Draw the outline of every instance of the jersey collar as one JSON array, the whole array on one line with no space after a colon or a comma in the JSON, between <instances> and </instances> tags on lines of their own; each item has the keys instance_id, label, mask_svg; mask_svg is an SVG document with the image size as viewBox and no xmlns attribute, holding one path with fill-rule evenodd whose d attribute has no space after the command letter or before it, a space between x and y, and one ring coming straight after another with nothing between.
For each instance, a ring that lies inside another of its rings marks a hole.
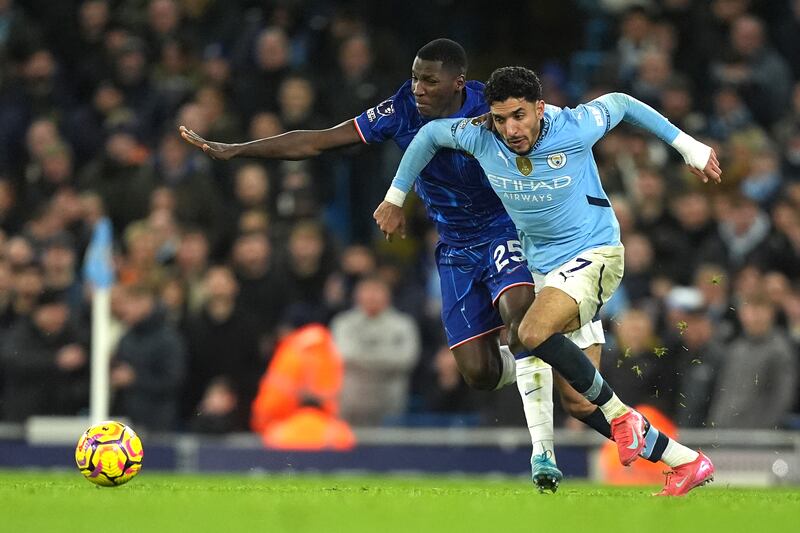
<instances>
[{"instance_id":1,"label":"jersey collar","mask_svg":"<svg viewBox=\"0 0 800 533\"><path fill-rule=\"evenodd\" d=\"M540 126L540 133L537 140L532 147L529 153L535 152L538 149L549 132L550 126L550 120L545 114L542 118Z\"/></svg>"}]
</instances>

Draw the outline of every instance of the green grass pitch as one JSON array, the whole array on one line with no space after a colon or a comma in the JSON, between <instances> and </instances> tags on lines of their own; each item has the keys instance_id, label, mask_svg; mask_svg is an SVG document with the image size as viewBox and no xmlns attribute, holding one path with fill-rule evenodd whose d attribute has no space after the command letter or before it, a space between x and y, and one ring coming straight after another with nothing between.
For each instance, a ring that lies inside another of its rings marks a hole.
<instances>
[{"instance_id":1,"label":"green grass pitch","mask_svg":"<svg viewBox=\"0 0 800 533\"><path fill-rule=\"evenodd\" d=\"M16 471L0 471L0 531L119 533L180 532L376 532L507 532L511 531L600 533L605 532L752 532L759 533L800 531L800 489L746 489L715 486L700 488L681 499L651 498L652 488L613 488L566 481L556 495L538 495L525 480L471 477L311 476L211 476L171 475L145 471L126 486L97 489L76 472Z\"/></svg>"}]
</instances>

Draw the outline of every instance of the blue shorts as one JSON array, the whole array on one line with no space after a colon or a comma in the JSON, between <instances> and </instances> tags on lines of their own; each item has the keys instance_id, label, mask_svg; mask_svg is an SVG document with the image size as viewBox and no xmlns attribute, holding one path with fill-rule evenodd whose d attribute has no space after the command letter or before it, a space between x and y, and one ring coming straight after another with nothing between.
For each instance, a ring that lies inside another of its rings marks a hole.
<instances>
[{"instance_id":1,"label":"blue shorts","mask_svg":"<svg viewBox=\"0 0 800 533\"><path fill-rule=\"evenodd\" d=\"M436 250L436 260L440 279L442 299L442 319L449 345L451 349L471 340L502 328L503 323L495 304L505 290L518 285L533 285L532 275L529 271L517 236L515 232L498 237L487 243L470 247L453 247L440 242Z\"/></svg>"}]
</instances>

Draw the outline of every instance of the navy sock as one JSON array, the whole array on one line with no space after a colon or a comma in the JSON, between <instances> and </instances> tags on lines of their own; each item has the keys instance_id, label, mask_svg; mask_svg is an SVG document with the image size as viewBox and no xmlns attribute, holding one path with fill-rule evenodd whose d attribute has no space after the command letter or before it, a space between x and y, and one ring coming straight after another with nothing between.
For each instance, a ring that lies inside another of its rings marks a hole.
<instances>
[{"instance_id":1,"label":"navy sock","mask_svg":"<svg viewBox=\"0 0 800 533\"><path fill-rule=\"evenodd\" d=\"M579 420L604 436L608 439L612 439L611 432L611 426L598 407L591 414Z\"/></svg>"},{"instance_id":2,"label":"navy sock","mask_svg":"<svg viewBox=\"0 0 800 533\"><path fill-rule=\"evenodd\" d=\"M603 405L611 399L613 391L583 352L577 345L560 333L553 335L533 350L515 355L516 359L521 359L532 355L538 357L556 369L570 384L574 388L595 405Z\"/></svg>"},{"instance_id":3,"label":"navy sock","mask_svg":"<svg viewBox=\"0 0 800 533\"><path fill-rule=\"evenodd\" d=\"M657 430L654 426L648 424L647 430L645 433L645 446L640 455L648 461L655 463L660 461L670 439L665 435Z\"/></svg>"}]
</instances>

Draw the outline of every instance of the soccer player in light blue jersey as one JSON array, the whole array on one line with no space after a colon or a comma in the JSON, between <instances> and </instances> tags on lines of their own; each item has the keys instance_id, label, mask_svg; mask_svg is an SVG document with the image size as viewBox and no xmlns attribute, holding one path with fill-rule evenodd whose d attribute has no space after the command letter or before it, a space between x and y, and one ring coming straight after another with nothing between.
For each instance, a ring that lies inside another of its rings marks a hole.
<instances>
[{"instance_id":1,"label":"soccer player in light blue jersey","mask_svg":"<svg viewBox=\"0 0 800 533\"><path fill-rule=\"evenodd\" d=\"M714 466L707 457L667 437L619 399L597 369L599 361L591 361L562 331L574 331L591 323L619 285L623 271L623 253L618 224L602 185L591 147L622 120L650 131L682 154L690 170L704 181L720 182L721 169L713 150L679 130L655 110L626 94L610 93L573 109L545 105L540 82L533 71L520 67L503 67L492 73L484 92L492 118L435 120L421 129L407 149L385 200L399 206L421 170L440 149L461 150L475 157L514 222L536 285L536 298L519 327L518 336L525 349L515 354L519 369L534 355L550 364L574 390L599 408L625 466L642 456L651 460L661 460L673 468L660 495L680 495L713 479ZM390 234L397 228L385 224L381 229Z\"/></svg>"}]
</instances>

